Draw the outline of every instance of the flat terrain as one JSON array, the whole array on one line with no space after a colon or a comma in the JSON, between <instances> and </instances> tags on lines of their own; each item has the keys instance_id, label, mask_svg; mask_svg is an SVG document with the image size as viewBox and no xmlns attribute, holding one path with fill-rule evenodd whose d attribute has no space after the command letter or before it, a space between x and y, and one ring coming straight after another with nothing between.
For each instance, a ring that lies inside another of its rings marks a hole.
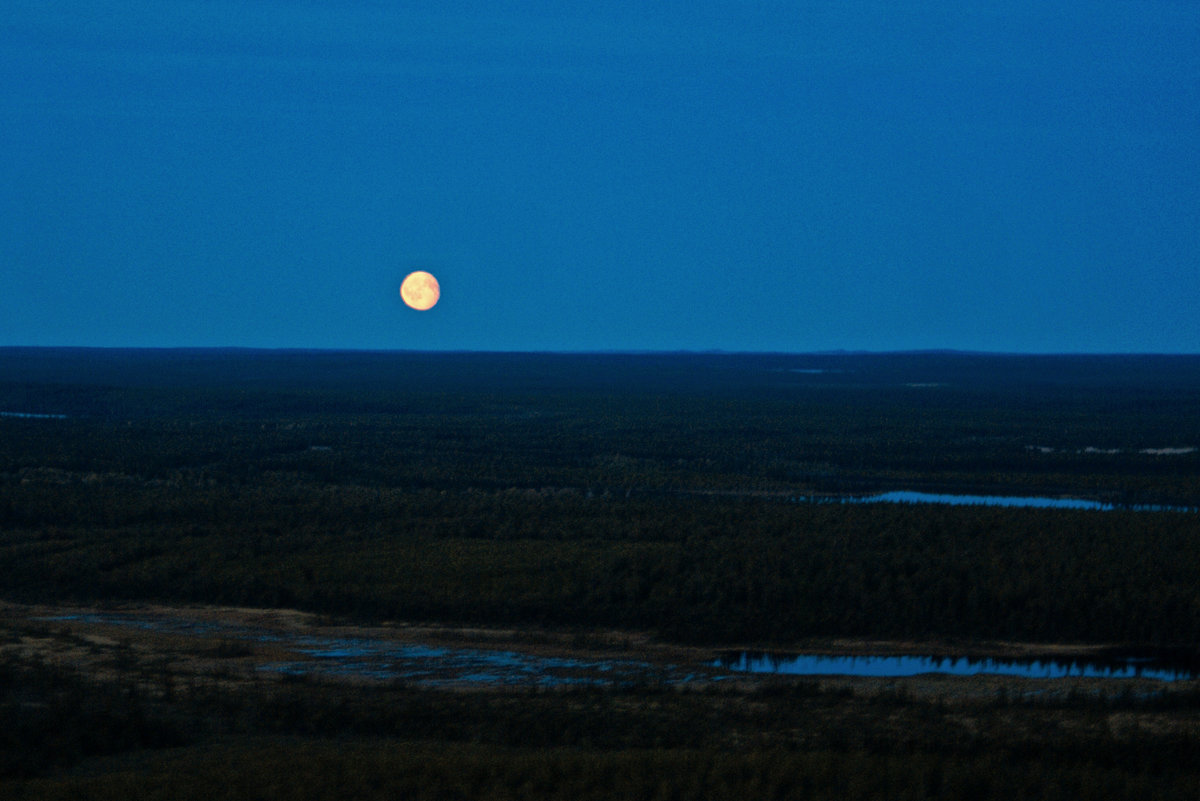
<instances>
[{"instance_id":1,"label":"flat terrain","mask_svg":"<svg viewBox=\"0 0 1200 801\"><path fill-rule=\"evenodd\" d=\"M180 683L215 677L241 685L314 678L345 685L395 684L499 692L515 686L560 688L580 685L606 687L661 686L696 689L720 682L747 690L804 679L731 671L715 664L729 648L720 650L662 642L644 632L606 631L588 632L406 624L354 625L295 610L131 605L82 608L2 604L0 611L4 637L0 658L55 664L109 681L119 680L124 669L146 677L160 671ZM1026 679L1003 676L927 676L887 678L822 676L821 687L904 692L948 700L1005 693L1061 697L1083 692L1098 695L1120 692L1149 697L1161 695L1167 687L1160 679ZM1053 658L1066 661L1096 659L1112 646L998 642L947 643L836 639L795 643L786 653L859 656L922 655L1004 660ZM1200 689L1200 679L1171 683L1172 692L1185 693Z\"/></svg>"},{"instance_id":2,"label":"flat terrain","mask_svg":"<svg viewBox=\"0 0 1200 801\"><path fill-rule=\"evenodd\" d=\"M1200 692L1195 681L918 676L903 679L735 675L713 663L727 651L1083 658L1130 647L1194 661L1200 644L1200 512L1139 510L1140 506L1200 506L1200 357L1029 357L968 354L468 354L0 349L0 717L0 790L9 798L225 797L632 798L1194 798L1200 795ZM1113 506L1113 511L810 501L900 490L1085 499Z\"/></svg>"}]
</instances>

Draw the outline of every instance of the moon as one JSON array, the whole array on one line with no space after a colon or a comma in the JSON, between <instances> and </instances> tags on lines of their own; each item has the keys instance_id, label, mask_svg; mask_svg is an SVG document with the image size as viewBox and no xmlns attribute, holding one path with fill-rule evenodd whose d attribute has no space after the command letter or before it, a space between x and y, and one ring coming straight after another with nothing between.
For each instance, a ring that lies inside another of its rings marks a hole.
<instances>
[{"instance_id":1,"label":"moon","mask_svg":"<svg viewBox=\"0 0 1200 801\"><path fill-rule=\"evenodd\" d=\"M414 309L422 311L431 309L438 301L440 297L440 289L437 279L431 274L424 271L415 271L406 276L400 288L400 295L404 303Z\"/></svg>"}]
</instances>

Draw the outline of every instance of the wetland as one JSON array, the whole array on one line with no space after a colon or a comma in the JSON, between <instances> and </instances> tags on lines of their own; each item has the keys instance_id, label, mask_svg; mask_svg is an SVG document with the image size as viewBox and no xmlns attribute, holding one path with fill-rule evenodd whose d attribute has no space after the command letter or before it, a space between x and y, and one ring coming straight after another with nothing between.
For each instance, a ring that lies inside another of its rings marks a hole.
<instances>
[{"instance_id":1,"label":"wetland","mask_svg":"<svg viewBox=\"0 0 1200 801\"><path fill-rule=\"evenodd\" d=\"M971 354L447 354L277 351L0 349L0 716L0 793L7 798L128 797L130 786L163 798L230 788L235 797L390 797L650 797L692 774L716 797L963 798L1193 798L1200 794L1200 691L1193 666L1200 637L1200 528L1200 359L1193 357L1018 357Z\"/></svg>"}]
</instances>

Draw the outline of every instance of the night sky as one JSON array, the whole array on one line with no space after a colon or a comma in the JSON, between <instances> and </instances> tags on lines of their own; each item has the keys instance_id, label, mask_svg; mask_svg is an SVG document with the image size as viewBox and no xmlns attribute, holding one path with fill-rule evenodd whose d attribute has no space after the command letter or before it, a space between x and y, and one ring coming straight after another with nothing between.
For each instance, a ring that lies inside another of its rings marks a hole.
<instances>
[{"instance_id":1,"label":"night sky","mask_svg":"<svg viewBox=\"0 0 1200 801\"><path fill-rule=\"evenodd\" d=\"M1192 0L1017 2L625 2L583 3L5 0L0 15L0 345L185 346L455 350L894 350L935 348L1043 352L1200 352L1200 5ZM405 308L397 291L405 273L430 270L441 283L441 302L427 313Z\"/></svg>"}]
</instances>

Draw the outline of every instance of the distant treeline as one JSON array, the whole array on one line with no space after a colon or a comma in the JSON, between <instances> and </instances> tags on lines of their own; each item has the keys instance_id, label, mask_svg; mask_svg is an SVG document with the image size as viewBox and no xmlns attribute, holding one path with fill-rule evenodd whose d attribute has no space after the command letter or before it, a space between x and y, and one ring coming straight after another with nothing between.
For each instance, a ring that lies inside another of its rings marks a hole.
<instances>
[{"instance_id":1,"label":"distant treeline","mask_svg":"<svg viewBox=\"0 0 1200 801\"><path fill-rule=\"evenodd\" d=\"M67 415L69 419L0 418L0 475L45 468L171 480L202 472L205 479L257 482L268 471L322 483L434 488L588 487L836 492L920 488L1083 495L1120 503L1200 504L1200 356L989 356L966 354L843 355L348 353L289 351L0 349L0 412Z\"/></svg>"}]
</instances>

